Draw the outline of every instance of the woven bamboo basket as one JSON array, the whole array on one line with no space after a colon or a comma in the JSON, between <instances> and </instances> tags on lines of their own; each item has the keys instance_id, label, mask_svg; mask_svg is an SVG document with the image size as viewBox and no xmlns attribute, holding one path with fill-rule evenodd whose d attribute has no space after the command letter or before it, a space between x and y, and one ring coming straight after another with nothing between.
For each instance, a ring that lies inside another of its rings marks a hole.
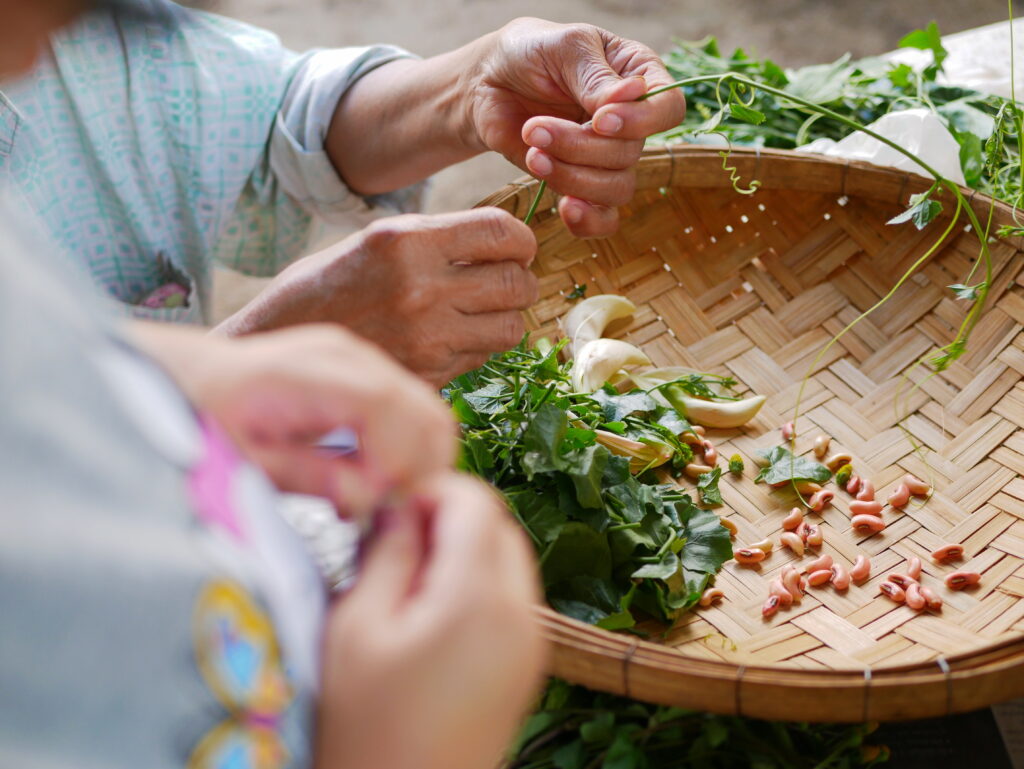
<instances>
[{"instance_id":1,"label":"woven bamboo basket","mask_svg":"<svg viewBox=\"0 0 1024 769\"><path fill-rule=\"evenodd\" d=\"M856 473L873 480L883 501L906 471L934 481L936 491L926 504L884 514L889 527L872 537L856 536L849 525L848 494L840 493L820 518L826 541L822 551L849 565L860 552L872 558L872 579L843 593L813 588L800 603L764 621L760 613L769 583L793 555L779 548L756 569L727 562L715 582L727 595L718 605L690 613L657 642L601 630L542 609L539 619L554 647L550 673L589 687L657 703L766 718L823 721L896 720L965 711L1024 694L1024 296L1024 242L1003 240L991 246L996 271L987 309L963 358L932 378L923 366L908 375L920 387L910 396L903 425L927 451L922 458L898 426L894 400L903 375L919 358L951 342L968 303L955 301L946 286L961 280L978 252L977 236L960 228L897 295L842 339L817 365L805 391L798 427L797 452L808 452L816 434L832 436L832 449L851 452ZM615 237L594 242L572 238L553 211L554 196L546 194L535 218L541 299L526 317L532 332L556 338L574 284L588 284L589 292L627 295L639 308L629 323L610 333L642 347L657 366L680 365L735 377L743 389L769 396L759 417L743 429L708 431L721 456L743 455L747 468L741 479L723 476L724 515L739 527L738 544L777 536L794 497L755 483L755 450L779 443L779 426L791 418L800 383L818 351L853 318L876 302L938 237L949 220L941 218L924 230L885 224L930 182L905 172L835 159L778 151L735 151L731 160L744 179L762 182L755 195L740 195L733 189L716 149L681 147L646 152L638 167L638 188ZM926 564L922 582L938 590L946 602L940 613L916 612L879 595L878 584L915 554ZM538 183L524 179L483 201L523 217ZM942 587L942 575L956 568L982 572L980 588L954 593ZM965 560L950 567L933 564L927 554L948 541L965 544ZM982 222L989 215L990 199L966 190ZM1011 219L1008 207L996 204L993 230Z\"/></svg>"}]
</instances>

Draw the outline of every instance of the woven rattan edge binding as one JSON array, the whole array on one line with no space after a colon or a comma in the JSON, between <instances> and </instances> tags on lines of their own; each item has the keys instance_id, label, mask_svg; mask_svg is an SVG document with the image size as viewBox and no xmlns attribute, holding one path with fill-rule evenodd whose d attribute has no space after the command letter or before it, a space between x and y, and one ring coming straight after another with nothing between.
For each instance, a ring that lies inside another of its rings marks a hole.
<instances>
[{"instance_id":1,"label":"woven rattan edge binding","mask_svg":"<svg viewBox=\"0 0 1024 769\"><path fill-rule=\"evenodd\" d=\"M867 723L870 719L870 697L872 677L872 670L870 666L864 669L864 696L863 715L862 720Z\"/></svg>"},{"instance_id":2,"label":"woven rattan edge binding","mask_svg":"<svg viewBox=\"0 0 1024 769\"><path fill-rule=\"evenodd\" d=\"M946 682L946 715L949 715L952 711L953 696L952 681L952 672L950 667L944 656L939 656L935 662L942 672Z\"/></svg>"}]
</instances>

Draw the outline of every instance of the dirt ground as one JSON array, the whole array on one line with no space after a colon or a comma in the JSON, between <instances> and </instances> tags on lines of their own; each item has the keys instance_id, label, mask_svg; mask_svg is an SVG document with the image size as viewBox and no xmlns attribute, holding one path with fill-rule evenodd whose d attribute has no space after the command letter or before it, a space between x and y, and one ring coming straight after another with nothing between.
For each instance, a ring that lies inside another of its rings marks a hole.
<instances>
[{"instance_id":1,"label":"dirt ground","mask_svg":"<svg viewBox=\"0 0 1024 769\"><path fill-rule=\"evenodd\" d=\"M792 66L831 61L848 51L858 57L892 50L904 34L935 19L945 34L998 21L1006 17L1006 0L707 0L519 0L515 4L504 0L192 0L189 4L222 13L273 30L293 49L389 42L426 56L449 50L497 28L514 17L532 15L563 22L586 21L644 42L660 52L668 49L674 37L691 40L717 35L724 48L741 47ZM490 154L437 174L427 201L427 211L436 212L469 207L521 173L499 157ZM224 287L219 314L227 312L259 285L233 278L218 283Z\"/></svg>"}]
</instances>

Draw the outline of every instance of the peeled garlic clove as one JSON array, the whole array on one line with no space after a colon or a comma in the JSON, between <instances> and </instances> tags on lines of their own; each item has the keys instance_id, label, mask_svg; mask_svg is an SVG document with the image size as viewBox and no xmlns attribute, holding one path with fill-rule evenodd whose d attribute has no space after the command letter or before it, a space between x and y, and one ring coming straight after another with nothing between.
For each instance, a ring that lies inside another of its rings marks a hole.
<instances>
[{"instance_id":1,"label":"peeled garlic clove","mask_svg":"<svg viewBox=\"0 0 1024 769\"><path fill-rule=\"evenodd\" d=\"M645 353L634 345L620 340L606 339L596 339L584 345L577 354L572 369L572 382L576 392L594 392L612 378L618 371L627 366L647 365L651 362Z\"/></svg>"},{"instance_id":2,"label":"peeled garlic clove","mask_svg":"<svg viewBox=\"0 0 1024 769\"><path fill-rule=\"evenodd\" d=\"M636 305L626 298L618 295L602 294L587 298L577 304L567 313L562 322L564 330L570 341L570 350L576 357L586 344L601 337L605 329L612 321L630 316L636 311Z\"/></svg>"},{"instance_id":3,"label":"peeled garlic clove","mask_svg":"<svg viewBox=\"0 0 1024 769\"><path fill-rule=\"evenodd\" d=\"M737 401L710 401L694 398L677 387L666 387L662 392L673 407L691 422L714 428L736 428L744 425L754 418L766 400L766 396L760 395Z\"/></svg>"},{"instance_id":4,"label":"peeled garlic clove","mask_svg":"<svg viewBox=\"0 0 1024 769\"><path fill-rule=\"evenodd\" d=\"M654 441L646 442L635 441L608 431L600 430L594 430L597 442L609 449L612 453L630 458L630 470L635 474L664 464L673 458L674 449L666 443Z\"/></svg>"}]
</instances>

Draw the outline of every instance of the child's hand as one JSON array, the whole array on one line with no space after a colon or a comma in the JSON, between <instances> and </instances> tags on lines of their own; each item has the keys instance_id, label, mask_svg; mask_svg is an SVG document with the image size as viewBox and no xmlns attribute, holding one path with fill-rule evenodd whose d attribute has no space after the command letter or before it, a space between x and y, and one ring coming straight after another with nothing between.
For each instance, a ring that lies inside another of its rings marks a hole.
<instances>
[{"instance_id":1,"label":"child's hand","mask_svg":"<svg viewBox=\"0 0 1024 769\"><path fill-rule=\"evenodd\" d=\"M468 478L452 474L441 477L414 509L385 517L356 587L333 607L327 624L317 742L317 766L326 769L479 769L496 766L541 679L545 651L532 608L540 599L536 567L527 542L491 490Z\"/></svg>"},{"instance_id":2,"label":"child's hand","mask_svg":"<svg viewBox=\"0 0 1024 769\"><path fill-rule=\"evenodd\" d=\"M150 324L137 324L133 330L139 345L166 367L198 409L212 416L227 431L246 456L264 469L281 489L327 497L352 515L366 514L395 494L411 494L419 483L452 466L456 450L455 427L447 407L430 388L373 345L338 327L306 325L286 330L232 339ZM351 458L330 457L315 447L317 440L338 427L350 427L359 437L359 453Z\"/></svg>"}]
</instances>

